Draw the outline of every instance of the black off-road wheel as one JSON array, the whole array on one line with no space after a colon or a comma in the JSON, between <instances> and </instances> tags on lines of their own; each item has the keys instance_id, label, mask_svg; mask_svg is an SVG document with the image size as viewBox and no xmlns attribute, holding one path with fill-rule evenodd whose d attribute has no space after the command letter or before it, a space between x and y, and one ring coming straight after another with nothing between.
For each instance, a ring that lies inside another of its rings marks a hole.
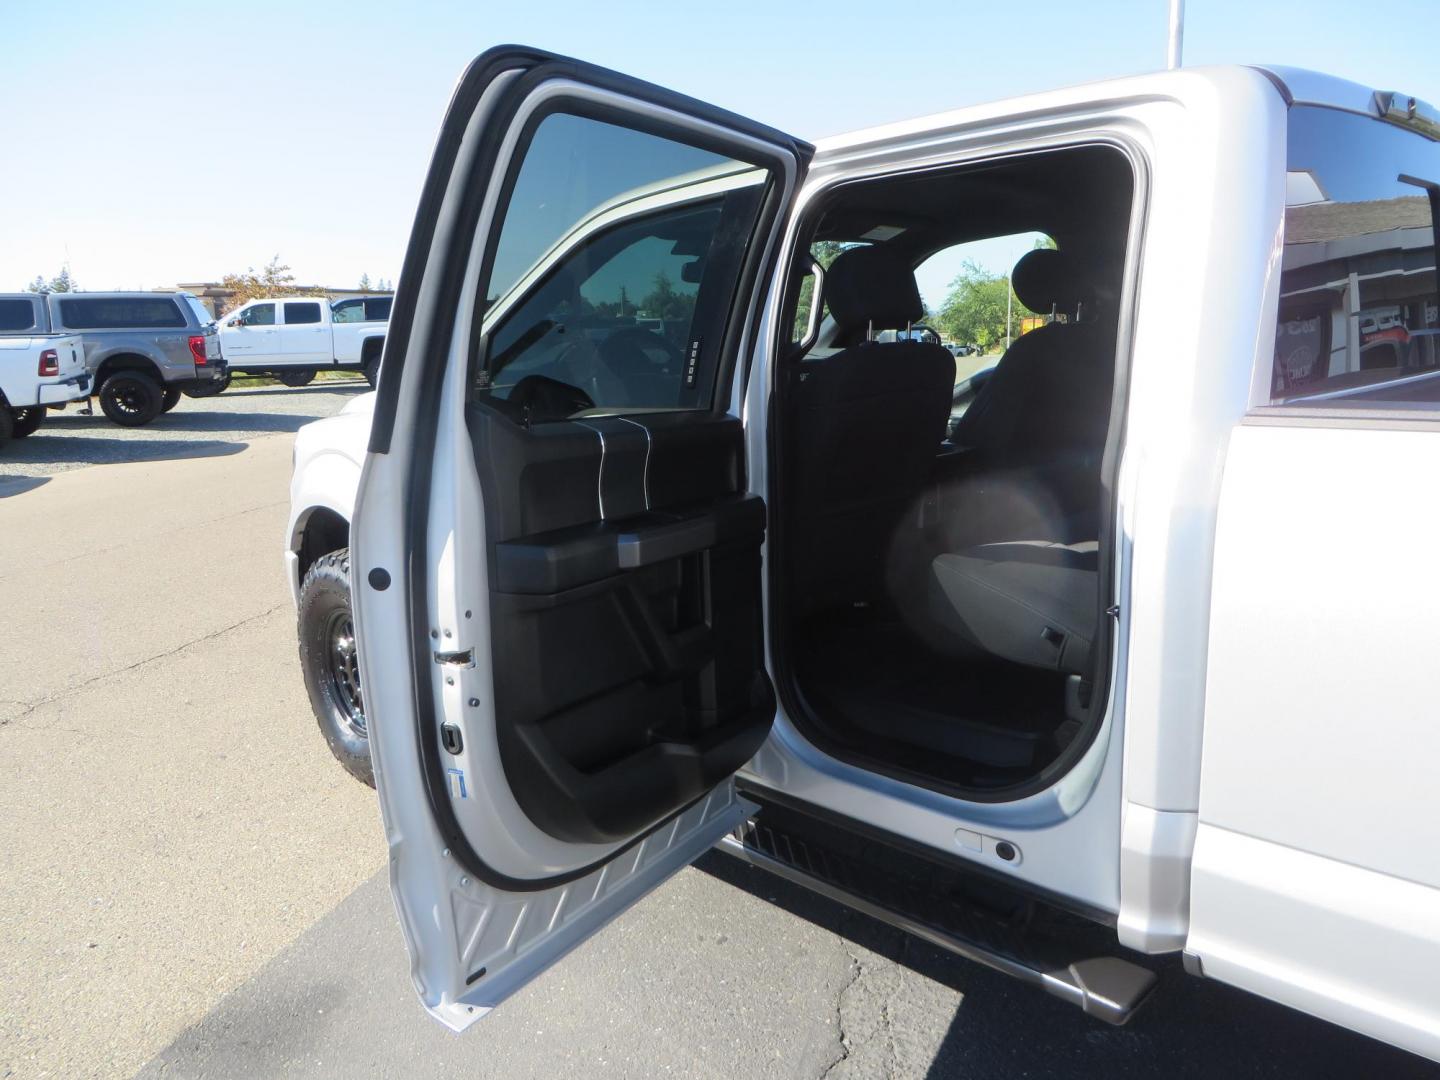
<instances>
[{"instance_id":1,"label":"black off-road wheel","mask_svg":"<svg viewBox=\"0 0 1440 1080\"><path fill-rule=\"evenodd\" d=\"M12 410L4 402L0 397L0 447L10 440L13 432L14 422Z\"/></svg>"},{"instance_id":2,"label":"black off-road wheel","mask_svg":"<svg viewBox=\"0 0 1440 1080\"><path fill-rule=\"evenodd\" d=\"M371 787L375 785L361 683L350 590L348 549L340 549L319 558L308 570L301 586L298 613L299 654L308 695L319 726L333 755L352 776Z\"/></svg>"},{"instance_id":3,"label":"black off-road wheel","mask_svg":"<svg viewBox=\"0 0 1440 1080\"><path fill-rule=\"evenodd\" d=\"M13 427L12 438L24 438L34 433L40 426L45 416L45 407L31 407L14 410L12 414Z\"/></svg>"},{"instance_id":4,"label":"black off-road wheel","mask_svg":"<svg viewBox=\"0 0 1440 1080\"><path fill-rule=\"evenodd\" d=\"M163 388L162 395L162 411L167 413L173 409L178 403L182 395L181 390L168 384Z\"/></svg>"},{"instance_id":5,"label":"black off-road wheel","mask_svg":"<svg viewBox=\"0 0 1440 1080\"><path fill-rule=\"evenodd\" d=\"M379 354L373 356L365 362L363 369L364 376L370 387L373 389L377 387L378 383L380 360Z\"/></svg>"},{"instance_id":6,"label":"black off-road wheel","mask_svg":"<svg viewBox=\"0 0 1440 1080\"><path fill-rule=\"evenodd\" d=\"M206 398L218 395L229 387L231 380L231 375L227 373L222 379L193 383L185 386L182 391L184 395L195 399Z\"/></svg>"},{"instance_id":7,"label":"black off-road wheel","mask_svg":"<svg viewBox=\"0 0 1440 1080\"><path fill-rule=\"evenodd\" d=\"M311 369L301 369L281 372L279 376L280 382L287 387L296 388L305 386L314 380L316 372Z\"/></svg>"},{"instance_id":8,"label":"black off-road wheel","mask_svg":"<svg viewBox=\"0 0 1440 1080\"><path fill-rule=\"evenodd\" d=\"M163 393L161 387L154 378L140 371L124 370L108 376L100 387L99 396L102 410L110 420L124 427L136 427L148 424L161 414L163 406Z\"/></svg>"}]
</instances>

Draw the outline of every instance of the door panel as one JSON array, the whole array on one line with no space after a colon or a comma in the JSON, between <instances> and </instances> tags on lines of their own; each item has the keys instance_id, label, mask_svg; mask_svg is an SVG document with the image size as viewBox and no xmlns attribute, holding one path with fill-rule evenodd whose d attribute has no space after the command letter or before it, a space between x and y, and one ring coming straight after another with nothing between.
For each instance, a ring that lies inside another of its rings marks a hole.
<instances>
[{"instance_id":1,"label":"door panel","mask_svg":"<svg viewBox=\"0 0 1440 1080\"><path fill-rule=\"evenodd\" d=\"M1200 957L1207 974L1431 1057L1440 1057L1440 1010L1432 990L1440 953L1440 852L1431 840L1435 805L1434 763L1440 756L1440 726L1434 721L1440 678L1430 639L1440 598L1440 573L1417 553L1440 528L1440 508L1432 494L1440 431L1275 425L1237 428L1227 453L1216 540L1199 821L1194 852L1188 951Z\"/></svg>"},{"instance_id":2,"label":"door panel","mask_svg":"<svg viewBox=\"0 0 1440 1080\"><path fill-rule=\"evenodd\" d=\"M519 536L500 513L486 521L494 541L491 611L495 705L502 761L522 809L541 828L560 839L580 843L620 842L702 796L750 757L767 735L775 705L760 651L759 549L765 527L762 501L739 493L741 427L732 416L691 418L692 438L652 447L644 417L582 420L591 468L550 456L564 435L519 427L479 406L468 416L481 476L517 477ZM685 485L668 483L662 499L645 500L646 466L702 446L697 461L719 460L723 466L697 469Z\"/></svg>"},{"instance_id":3,"label":"door panel","mask_svg":"<svg viewBox=\"0 0 1440 1080\"><path fill-rule=\"evenodd\" d=\"M265 303L252 306L243 313L247 322L231 325L233 316L221 322L220 329L222 355L232 363L236 361L268 362L280 358L280 343L277 310L278 304Z\"/></svg>"},{"instance_id":4,"label":"door panel","mask_svg":"<svg viewBox=\"0 0 1440 1080\"><path fill-rule=\"evenodd\" d=\"M320 301L287 301L282 305L284 322L280 332L282 362L288 365L303 366L331 363L331 327L324 321Z\"/></svg>"},{"instance_id":5,"label":"door panel","mask_svg":"<svg viewBox=\"0 0 1440 1080\"><path fill-rule=\"evenodd\" d=\"M352 529L359 636L379 794L391 842L394 891L422 1000L444 1023L462 1028L723 835L747 812L729 778L767 736L775 701L763 668L759 566L765 507L745 493L742 424L718 409L752 318L751 289L767 276L808 148L754 123L602 70L528 50L503 49L480 58L457 90L426 185L390 326L372 441Z\"/></svg>"}]
</instances>

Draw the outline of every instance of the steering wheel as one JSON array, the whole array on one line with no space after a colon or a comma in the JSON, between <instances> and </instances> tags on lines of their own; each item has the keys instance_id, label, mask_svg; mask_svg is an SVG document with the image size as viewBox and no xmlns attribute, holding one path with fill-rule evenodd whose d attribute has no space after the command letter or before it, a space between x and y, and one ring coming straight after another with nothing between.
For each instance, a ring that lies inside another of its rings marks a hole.
<instances>
[{"instance_id":1,"label":"steering wheel","mask_svg":"<svg viewBox=\"0 0 1440 1080\"><path fill-rule=\"evenodd\" d=\"M633 375L679 375L683 367L683 353L663 335L638 327L624 327L609 335L599 346L601 357L614 374L623 379ZM664 361L657 363L655 357L656 352L664 354Z\"/></svg>"}]
</instances>

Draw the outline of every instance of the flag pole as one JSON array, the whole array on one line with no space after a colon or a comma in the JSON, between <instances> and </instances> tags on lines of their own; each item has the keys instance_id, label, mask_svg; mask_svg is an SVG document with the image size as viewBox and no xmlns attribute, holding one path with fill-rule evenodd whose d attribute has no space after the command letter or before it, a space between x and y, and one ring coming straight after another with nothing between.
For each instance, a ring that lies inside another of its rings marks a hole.
<instances>
[{"instance_id":1,"label":"flag pole","mask_svg":"<svg viewBox=\"0 0 1440 1080\"><path fill-rule=\"evenodd\" d=\"M1167 70L1173 70L1180 68L1182 63L1183 29L1184 17L1184 0L1170 0L1169 7L1169 21L1167 59Z\"/></svg>"}]
</instances>

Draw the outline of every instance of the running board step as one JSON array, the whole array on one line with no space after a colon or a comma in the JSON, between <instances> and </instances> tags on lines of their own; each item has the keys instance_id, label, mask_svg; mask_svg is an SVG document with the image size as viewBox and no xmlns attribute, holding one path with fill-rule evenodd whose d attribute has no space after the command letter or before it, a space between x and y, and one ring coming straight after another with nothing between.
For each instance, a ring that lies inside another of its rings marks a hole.
<instances>
[{"instance_id":1,"label":"running board step","mask_svg":"<svg viewBox=\"0 0 1440 1080\"><path fill-rule=\"evenodd\" d=\"M865 852L868 844L847 831L787 812L766 808L720 842L719 849L960 956L1028 983L1081 1008L1086 1014L1113 1025L1125 1024L1149 995L1157 980L1156 973L1118 956L1098 955L1059 936L1035 930L1032 919L998 919L992 911L957 899L952 890L936 886L936 866L915 856L887 850L883 866L854 852ZM917 873L905 873L904 862L916 864Z\"/></svg>"}]
</instances>

